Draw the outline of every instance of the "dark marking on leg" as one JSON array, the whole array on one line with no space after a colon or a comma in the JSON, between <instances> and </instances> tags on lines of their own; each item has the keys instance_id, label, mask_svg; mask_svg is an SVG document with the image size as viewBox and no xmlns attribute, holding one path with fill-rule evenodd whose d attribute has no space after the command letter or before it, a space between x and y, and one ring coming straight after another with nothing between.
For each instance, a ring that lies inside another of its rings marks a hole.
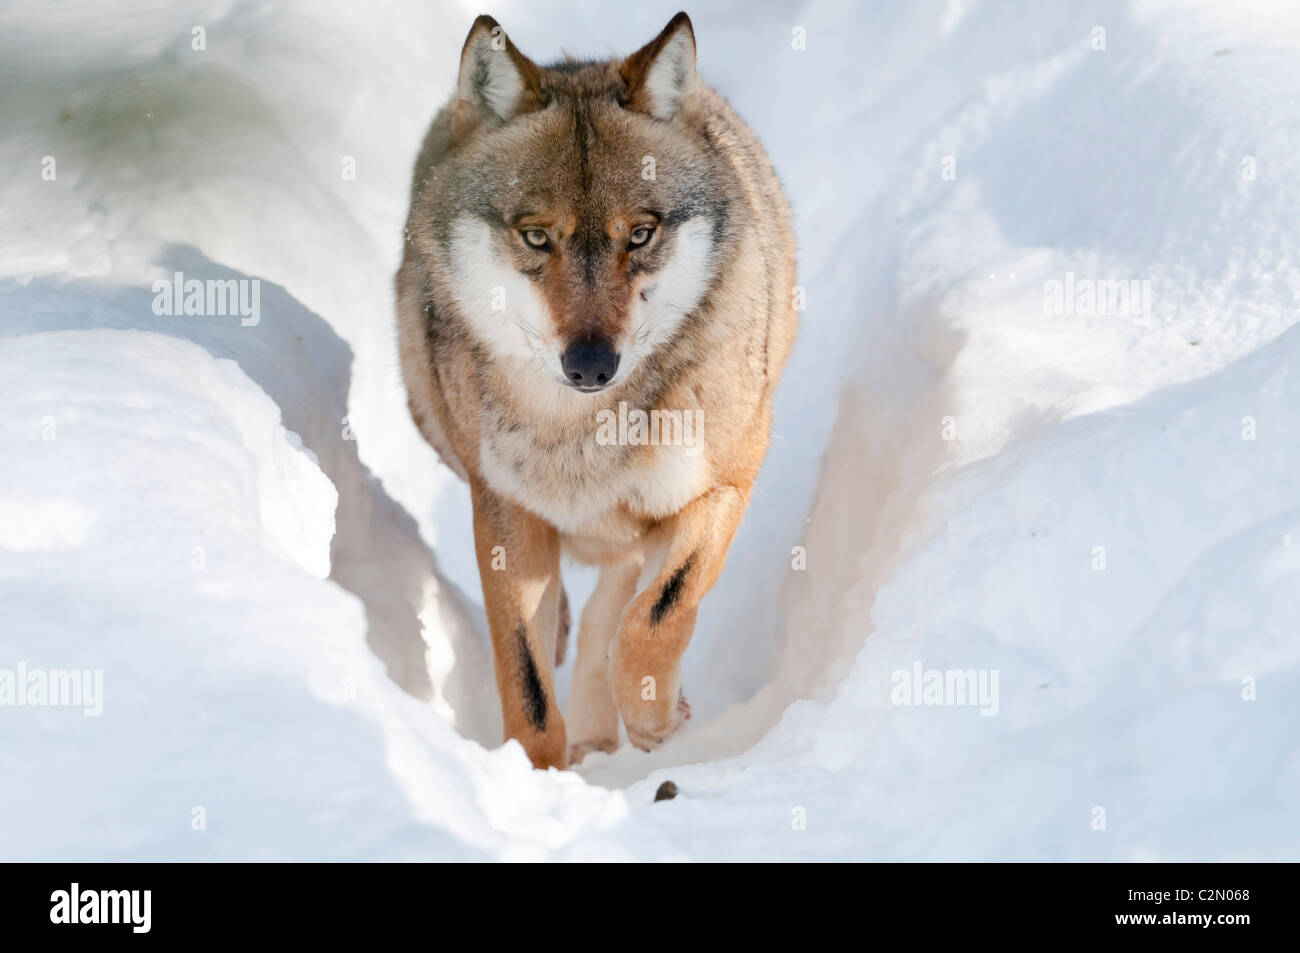
<instances>
[{"instance_id":1,"label":"dark marking on leg","mask_svg":"<svg viewBox=\"0 0 1300 953\"><path fill-rule=\"evenodd\" d=\"M657 626L680 598L684 585L686 577L693 565L695 557L693 553L672 575L664 587L658 599L652 607L650 614L650 622L652 626Z\"/></svg>"},{"instance_id":2,"label":"dark marking on leg","mask_svg":"<svg viewBox=\"0 0 1300 953\"><path fill-rule=\"evenodd\" d=\"M517 629L517 648L524 712L528 720L537 731L544 731L547 719L547 701L536 664L528 644L526 626L521 620Z\"/></svg>"}]
</instances>

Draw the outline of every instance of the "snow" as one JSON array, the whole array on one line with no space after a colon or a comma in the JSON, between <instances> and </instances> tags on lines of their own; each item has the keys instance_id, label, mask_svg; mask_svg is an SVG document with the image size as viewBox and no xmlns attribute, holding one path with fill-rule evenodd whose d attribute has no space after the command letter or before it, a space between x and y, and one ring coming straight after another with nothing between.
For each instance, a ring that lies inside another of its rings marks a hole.
<instances>
[{"instance_id":1,"label":"snow","mask_svg":"<svg viewBox=\"0 0 1300 953\"><path fill-rule=\"evenodd\" d=\"M468 495L414 431L396 367L391 294L413 155L430 116L452 88L460 45L477 9L451 2L140 3L0 9L0 675L17 670L102 672L102 709L0 705L0 857L7 859L1293 859L1300 850L1300 422L1297 237L1300 214L1300 12L1287 3L1140 2L1057 5L820 2L793 9L720 2L692 11L702 70L762 135L794 203L808 307L780 392L773 446L724 576L703 605L683 676L696 718L661 751L590 755L577 772L533 772L518 745L498 746L500 726L470 538ZM501 3L491 11L530 56L629 51L655 35L677 6ZM259 282L260 318L156 314L154 282L174 276ZM918 705L899 679L927 671L982 673L996 705ZM1127 314L1051 306L1049 288L1137 281ZM591 574L570 573L570 596L584 598ZM674 801L651 803L666 778L682 791Z\"/></svg>"}]
</instances>

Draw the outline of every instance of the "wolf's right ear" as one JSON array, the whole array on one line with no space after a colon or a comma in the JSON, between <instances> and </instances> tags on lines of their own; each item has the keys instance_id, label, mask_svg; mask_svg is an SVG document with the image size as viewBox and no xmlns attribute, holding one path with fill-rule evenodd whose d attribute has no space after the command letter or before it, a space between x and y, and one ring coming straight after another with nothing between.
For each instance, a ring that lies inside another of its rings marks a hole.
<instances>
[{"instance_id":1,"label":"wolf's right ear","mask_svg":"<svg viewBox=\"0 0 1300 953\"><path fill-rule=\"evenodd\" d=\"M540 106L540 69L518 50L494 18L481 14L472 25L462 51L457 91L457 118L464 127L483 121L501 122Z\"/></svg>"}]
</instances>

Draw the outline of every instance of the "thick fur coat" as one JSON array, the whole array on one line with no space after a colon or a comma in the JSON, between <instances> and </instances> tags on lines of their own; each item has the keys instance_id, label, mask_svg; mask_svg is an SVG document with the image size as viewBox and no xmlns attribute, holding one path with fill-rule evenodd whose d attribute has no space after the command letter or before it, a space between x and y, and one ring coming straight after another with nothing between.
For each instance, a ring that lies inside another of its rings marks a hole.
<instances>
[{"instance_id":1,"label":"thick fur coat","mask_svg":"<svg viewBox=\"0 0 1300 953\"><path fill-rule=\"evenodd\" d=\"M771 165L754 134L695 73L695 39L690 20L679 13L656 39L624 60L537 65L523 56L489 16L475 21L464 47L456 94L435 119L416 162L404 258L395 280L402 369L415 422L446 463L471 485L476 545L507 737L520 740L536 766L565 767L590 751L616 747L620 715L632 743L647 749L662 743L690 712L681 696L680 659L690 639L699 601L717 579L768 444L773 390L795 334L795 258L788 206ZM576 668L566 717L553 693L553 663L563 656L569 615L560 578L560 553L601 566L599 583L580 620Z\"/></svg>"}]
</instances>

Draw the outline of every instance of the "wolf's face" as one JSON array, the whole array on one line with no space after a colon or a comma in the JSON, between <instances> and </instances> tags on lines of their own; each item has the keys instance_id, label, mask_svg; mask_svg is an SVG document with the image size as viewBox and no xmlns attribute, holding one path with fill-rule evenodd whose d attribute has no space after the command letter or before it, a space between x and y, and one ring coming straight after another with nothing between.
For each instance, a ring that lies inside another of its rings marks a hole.
<instances>
[{"instance_id":1,"label":"wolf's face","mask_svg":"<svg viewBox=\"0 0 1300 953\"><path fill-rule=\"evenodd\" d=\"M466 43L452 134L460 140L447 174L427 186L440 222L433 233L443 247L451 292L477 338L495 355L529 358L556 384L584 391L602 390L627 379L643 359L671 340L708 292L717 267L717 248L727 228L726 171L681 119L694 85L694 43L689 26L671 25L649 46L620 63L565 63L543 69L522 58L497 27L480 29L481 18Z\"/></svg>"}]
</instances>

